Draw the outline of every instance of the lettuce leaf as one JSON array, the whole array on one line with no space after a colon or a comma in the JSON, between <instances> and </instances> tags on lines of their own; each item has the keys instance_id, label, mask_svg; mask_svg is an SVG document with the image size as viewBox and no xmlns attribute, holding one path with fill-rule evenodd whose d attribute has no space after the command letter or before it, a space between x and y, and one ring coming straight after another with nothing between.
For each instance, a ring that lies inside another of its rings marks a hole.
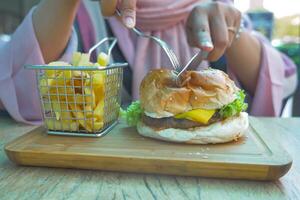
<instances>
[{"instance_id":1,"label":"lettuce leaf","mask_svg":"<svg viewBox=\"0 0 300 200\"><path fill-rule=\"evenodd\" d=\"M140 101L136 101L131 103L126 110L120 109L120 114L121 118L125 119L128 125L131 126L136 126L138 122L139 120L140 122L141 115L143 112L142 107L141 109Z\"/></svg>"},{"instance_id":2,"label":"lettuce leaf","mask_svg":"<svg viewBox=\"0 0 300 200\"><path fill-rule=\"evenodd\" d=\"M220 116L223 118L227 118L235 115L240 113L240 112L244 111L248 108L248 104L244 102L246 96L243 90L240 90L240 91L236 93L237 98L231 103L227 105L222 107L219 112Z\"/></svg>"}]
</instances>

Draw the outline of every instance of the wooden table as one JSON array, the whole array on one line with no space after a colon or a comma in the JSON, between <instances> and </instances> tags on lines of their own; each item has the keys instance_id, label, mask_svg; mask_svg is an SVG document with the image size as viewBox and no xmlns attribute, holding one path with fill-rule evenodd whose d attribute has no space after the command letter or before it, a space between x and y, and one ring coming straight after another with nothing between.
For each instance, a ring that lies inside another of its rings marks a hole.
<instances>
[{"instance_id":1,"label":"wooden table","mask_svg":"<svg viewBox=\"0 0 300 200\"><path fill-rule=\"evenodd\" d=\"M281 140L284 147L290 153L294 160L293 165L289 173L278 181L274 182L262 182L250 181L228 180L202 178L136 174L81 170L29 167L16 166L8 160L3 150L4 145L15 138L34 128L33 126L28 126L14 122L8 116L1 114L0 120L0 199L6 200L15 199L104 199L160 199L220 199L224 200L245 199L273 199L300 199L300 118L278 119L280 118L262 118L261 122L270 129L270 134L274 134L274 138Z\"/></svg>"}]
</instances>

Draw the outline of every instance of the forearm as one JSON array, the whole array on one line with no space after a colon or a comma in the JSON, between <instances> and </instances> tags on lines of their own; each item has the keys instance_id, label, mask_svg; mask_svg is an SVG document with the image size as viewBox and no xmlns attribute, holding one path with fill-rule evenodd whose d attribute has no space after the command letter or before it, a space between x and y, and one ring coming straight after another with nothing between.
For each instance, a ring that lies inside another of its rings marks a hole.
<instances>
[{"instance_id":1,"label":"forearm","mask_svg":"<svg viewBox=\"0 0 300 200\"><path fill-rule=\"evenodd\" d=\"M44 59L46 63L58 59L65 49L67 44L70 37L72 27L76 14L77 9L80 2L79 0L43 0L37 7L33 15L33 25L35 30L36 36L40 46Z\"/></svg>"},{"instance_id":2,"label":"forearm","mask_svg":"<svg viewBox=\"0 0 300 200\"><path fill-rule=\"evenodd\" d=\"M228 63L231 68L231 70L235 73L237 77L241 82L245 89L252 95L254 94L256 88L258 77L260 67L261 53L261 46L258 40L249 33L244 31L237 40L233 42L231 46L226 52L226 58Z\"/></svg>"}]
</instances>

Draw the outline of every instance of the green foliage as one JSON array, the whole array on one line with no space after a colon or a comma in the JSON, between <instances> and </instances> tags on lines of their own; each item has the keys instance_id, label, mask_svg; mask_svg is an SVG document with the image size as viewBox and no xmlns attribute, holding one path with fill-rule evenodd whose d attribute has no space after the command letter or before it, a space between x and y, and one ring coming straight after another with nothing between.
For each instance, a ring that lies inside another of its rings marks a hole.
<instances>
[{"instance_id":1,"label":"green foliage","mask_svg":"<svg viewBox=\"0 0 300 200\"><path fill-rule=\"evenodd\" d=\"M141 117L141 115L143 112L142 107L141 109L140 101L136 101L131 103L126 110L120 109L120 116L124 119L125 119L128 125L131 126L136 126Z\"/></svg>"},{"instance_id":2,"label":"green foliage","mask_svg":"<svg viewBox=\"0 0 300 200\"><path fill-rule=\"evenodd\" d=\"M244 102L246 96L243 90L240 90L236 95L236 99L231 103L227 105L222 107L219 112L222 118L227 118L235 115L241 112L246 110L248 106L248 104Z\"/></svg>"},{"instance_id":3,"label":"green foliage","mask_svg":"<svg viewBox=\"0 0 300 200\"><path fill-rule=\"evenodd\" d=\"M274 34L274 38L282 38L286 36L287 36L299 37L299 25L292 24L292 20L293 20L298 17L298 15L295 15L291 16L285 17L278 19L275 20Z\"/></svg>"},{"instance_id":4,"label":"green foliage","mask_svg":"<svg viewBox=\"0 0 300 200\"><path fill-rule=\"evenodd\" d=\"M278 50L284 53L292 59L298 67L299 69L300 67L300 45L295 43L289 43L287 44L283 44L276 47ZM300 69L298 70L299 72L300 70Z\"/></svg>"}]
</instances>

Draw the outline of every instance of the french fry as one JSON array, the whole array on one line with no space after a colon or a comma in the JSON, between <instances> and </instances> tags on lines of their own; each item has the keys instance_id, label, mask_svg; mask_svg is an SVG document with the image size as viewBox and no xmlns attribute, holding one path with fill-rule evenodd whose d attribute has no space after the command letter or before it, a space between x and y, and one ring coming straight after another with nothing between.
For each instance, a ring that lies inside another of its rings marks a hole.
<instances>
[{"instance_id":1,"label":"french fry","mask_svg":"<svg viewBox=\"0 0 300 200\"><path fill-rule=\"evenodd\" d=\"M52 110L55 114L56 118L56 120L60 120L61 116L61 108L62 104L54 103L52 103Z\"/></svg>"},{"instance_id":2,"label":"french fry","mask_svg":"<svg viewBox=\"0 0 300 200\"><path fill-rule=\"evenodd\" d=\"M86 53L82 53L80 59L79 63L78 61L78 66L90 66L90 62L91 64L90 59L90 55Z\"/></svg>"},{"instance_id":3,"label":"french fry","mask_svg":"<svg viewBox=\"0 0 300 200\"><path fill-rule=\"evenodd\" d=\"M84 53L76 52L73 54L72 61L73 66L93 66L94 64L95 63L91 63L90 60L90 55L88 53Z\"/></svg>"},{"instance_id":4,"label":"french fry","mask_svg":"<svg viewBox=\"0 0 300 200\"><path fill-rule=\"evenodd\" d=\"M87 105L94 105L94 108L96 104L95 100L95 96L94 91L91 91L90 88L85 88L83 94L81 93L76 94L76 93L72 95L67 96L68 103L69 102L75 103L82 106ZM88 92L89 94L85 93Z\"/></svg>"},{"instance_id":5,"label":"french fry","mask_svg":"<svg viewBox=\"0 0 300 200\"><path fill-rule=\"evenodd\" d=\"M42 78L40 80L40 85L39 83L41 93L43 96L47 94L48 94L49 90L54 89L56 90L56 87L59 86L63 86L68 85L67 83L69 82L72 76L72 74L70 70L45 70L45 74L47 74ZM56 91L52 92L50 93L55 93ZM64 92L63 93L64 95Z\"/></svg>"},{"instance_id":6,"label":"french fry","mask_svg":"<svg viewBox=\"0 0 300 200\"><path fill-rule=\"evenodd\" d=\"M74 121L68 106L69 105L64 102L60 103L53 101L51 103L51 109L55 114L56 121L55 119L47 119L47 125L49 129L57 130L61 129L70 131L74 131L78 130L78 126L76 122Z\"/></svg>"},{"instance_id":7,"label":"french fry","mask_svg":"<svg viewBox=\"0 0 300 200\"><path fill-rule=\"evenodd\" d=\"M46 78L41 78L43 79L40 79L39 83L39 87L41 95L43 96L47 95L48 91L47 80Z\"/></svg>"},{"instance_id":8,"label":"french fry","mask_svg":"<svg viewBox=\"0 0 300 200\"><path fill-rule=\"evenodd\" d=\"M86 96L84 96L86 104L87 105L93 105L93 107L96 107L96 102L95 98L96 96L94 90L91 90L92 87L91 86L88 80L86 83L85 81L84 94Z\"/></svg>"},{"instance_id":9,"label":"french fry","mask_svg":"<svg viewBox=\"0 0 300 200\"><path fill-rule=\"evenodd\" d=\"M78 66L78 64L80 61L81 57L81 53L79 52L75 52L74 54L73 52L72 61L72 65L74 66Z\"/></svg>"},{"instance_id":10,"label":"french fry","mask_svg":"<svg viewBox=\"0 0 300 200\"><path fill-rule=\"evenodd\" d=\"M104 100L103 100L99 102L94 110L94 116L97 120L102 121L103 121L104 109Z\"/></svg>"},{"instance_id":11,"label":"french fry","mask_svg":"<svg viewBox=\"0 0 300 200\"><path fill-rule=\"evenodd\" d=\"M102 71L98 71L100 72L95 73L92 80L93 87L95 95L95 100L97 104L102 100L104 99L104 91L105 77L105 73Z\"/></svg>"},{"instance_id":12,"label":"french fry","mask_svg":"<svg viewBox=\"0 0 300 200\"><path fill-rule=\"evenodd\" d=\"M45 70L45 75L48 77L56 77L58 74L59 73L62 71L65 71L63 70ZM61 61L54 61L56 62L52 62L47 65L49 66L71 66L69 63Z\"/></svg>"},{"instance_id":13,"label":"french fry","mask_svg":"<svg viewBox=\"0 0 300 200\"><path fill-rule=\"evenodd\" d=\"M55 62L51 62L47 65L50 66L72 66L68 63L63 61L53 61ZM46 70L49 71L55 71L53 70Z\"/></svg>"},{"instance_id":14,"label":"french fry","mask_svg":"<svg viewBox=\"0 0 300 200\"><path fill-rule=\"evenodd\" d=\"M95 122L94 125L94 129L91 131L98 131L102 128L103 128L104 123L102 122L104 121L99 121L101 122Z\"/></svg>"},{"instance_id":15,"label":"french fry","mask_svg":"<svg viewBox=\"0 0 300 200\"><path fill-rule=\"evenodd\" d=\"M108 55L102 52L98 55L97 59L97 63L101 66L107 66L109 62L109 59Z\"/></svg>"},{"instance_id":16,"label":"french fry","mask_svg":"<svg viewBox=\"0 0 300 200\"><path fill-rule=\"evenodd\" d=\"M77 123L75 121L71 120L59 120L51 119L47 119L46 122L47 128L50 130L59 130L63 129L61 130L73 131L77 131L78 129Z\"/></svg>"},{"instance_id":17,"label":"french fry","mask_svg":"<svg viewBox=\"0 0 300 200\"><path fill-rule=\"evenodd\" d=\"M75 117L81 126L87 130L91 132L92 131L92 127L88 124L86 120L87 120L85 115L84 114L82 109L81 106L73 104L70 104L71 111L72 113Z\"/></svg>"},{"instance_id":18,"label":"french fry","mask_svg":"<svg viewBox=\"0 0 300 200\"><path fill-rule=\"evenodd\" d=\"M67 70L62 70L56 77L52 78L48 78L48 86L63 86L67 83L65 82L69 82L72 77L72 75L71 71Z\"/></svg>"},{"instance_id":19,"label":"french fry","mask_svg":"<svg viewBox=\"0 0 300 200\"><path fill-rule=\"evenodd\" d=\"M88 131L93 132L99 131L103 126L103 121L96 121L92 119L88 119L87 122L89 129L87 129Z\"/></svg>"}]
</instances>

